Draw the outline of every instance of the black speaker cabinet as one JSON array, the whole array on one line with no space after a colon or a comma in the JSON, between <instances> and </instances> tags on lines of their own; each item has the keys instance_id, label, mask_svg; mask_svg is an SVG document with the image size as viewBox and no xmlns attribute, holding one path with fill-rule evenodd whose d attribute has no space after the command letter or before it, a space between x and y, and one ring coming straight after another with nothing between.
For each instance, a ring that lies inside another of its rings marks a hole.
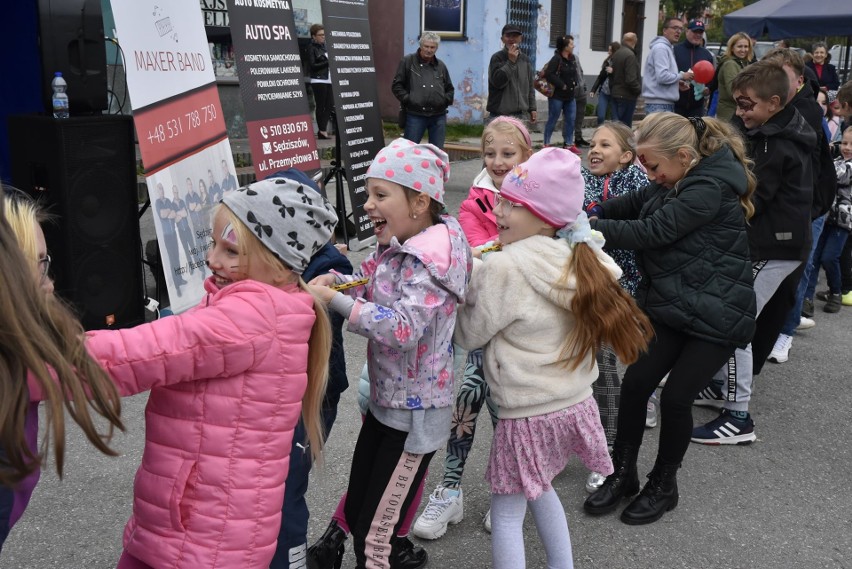
<instances>
[{"instance_id":1,"label":"black speaker cabinet","mask_svg":"<svg viewBox=\"0 0 852 569\"><path fill-rule=\"evenodd\" d=\"M134 131L132 119L127 116L110 115L62 119L34 116L9 116L9 131L12 183L38 200L55 218L44 225L48 249L53 261L51 267L57 292L77 308L84 326L91 329L133 326L144 321L144 311L141 248L136 186Z\"/></svg>"}]
</instances>

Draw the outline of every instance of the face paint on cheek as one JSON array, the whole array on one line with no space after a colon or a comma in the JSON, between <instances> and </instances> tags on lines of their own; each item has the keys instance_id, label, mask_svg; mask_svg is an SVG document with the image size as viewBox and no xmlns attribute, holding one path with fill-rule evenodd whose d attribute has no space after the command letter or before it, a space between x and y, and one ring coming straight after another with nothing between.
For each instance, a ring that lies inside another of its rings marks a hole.
<instances>
[{"instance_id":1,"label":"face paint on cheek","mask_svg":"<svg viewBox=\"0 0 852 569\"><path fill-rule=\"evenodd\" d=\"M229 242L233 244L238 244L236 231L232 224L228 223L223 230L220 238Z\"/></svg>"},{"instance_id":2,"label":"face paint on cheek","mask_svg":"<svg viewBox=\"0 0 852 569\"><path fill-rule=\"evenodd\" d=\"M640 162L643 166L647 166L647 162L644 154L640 154L638 158Z\"/></svg>"},{"instance_id":3,"label":"face paint on cheek","mask_svg":"<svg viewBox=\"0 0 852 569\"><path fill-rule=\"evenodd\" d=\"M735 98L736 103L738 108L742 109L744 111L748 112L753 110L757 103L753 100L746 96L740 96Z\"/></svg>"}]
</instances>

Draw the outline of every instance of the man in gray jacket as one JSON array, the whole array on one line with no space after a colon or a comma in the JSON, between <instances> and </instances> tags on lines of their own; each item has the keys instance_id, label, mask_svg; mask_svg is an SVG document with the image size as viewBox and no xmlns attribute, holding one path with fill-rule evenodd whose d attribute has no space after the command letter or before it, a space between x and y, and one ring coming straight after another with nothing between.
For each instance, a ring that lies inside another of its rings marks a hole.
<instances>
[{"instance_id":1,"label":"man in gray jacket","mask_svg":"<svg viewBox=\"0 0 852 569\"><path fill-rule=\"evenodd\" d=\"M612 57L612 73L610 77L611 105L612 119L631 127L637 100L642 87L639 62L634 51L637 41L636 33L628 32L623 35L621 46Z\"/></svg>"},{"instance_id":2,"label":"man in gray jacket","mask_svg":"<svg viewBox=\"0 0 852 569\"><path fill-rule=\"evenodd\" d=\"M511 116L524 120L528 112L530 122L537 122L537 115L533 83L534 71L528 56L520 51L522 33L518 25L508 24L502 28L501 39L505 47L491 56L488 73L489 89L486 109L492 119L497 116Z\"/></svg>"},{"instance_id":3,"label":"man in gray jacket","mask_svg":"<svg viewBox=\"0 0 852 569\"><path fill-rule=\"evenodd\" d=\"M420 143L427 129L429 134L429 143L443 149L445 138L447 109L454 101L454 88L445 64L435 56L440 42L440 36L433 32L424 32L420 39L420 47L415 53L405 56L400 63L392 84L392 90L406 115L405 120L403 137L416 143Z\"/></svg>"},{"instance_id":4,"label":"man in gray jacket","mask_svg":"<svg viewBox=\"0 0 852 569\"><path fill-rule=\"evenodd\" d=\"M648 55L645 63L641 94L645 101L646 114L657 112L674 112L676 103L679 99L681 89L686 89L690 88L689 82L694 78L691 70L679 72L673 49L673 45L678 42L683 30L683 23L679 18L669 17L664 20L662 35L655 38L651 41Z\"/></svg>"}]
</instances>

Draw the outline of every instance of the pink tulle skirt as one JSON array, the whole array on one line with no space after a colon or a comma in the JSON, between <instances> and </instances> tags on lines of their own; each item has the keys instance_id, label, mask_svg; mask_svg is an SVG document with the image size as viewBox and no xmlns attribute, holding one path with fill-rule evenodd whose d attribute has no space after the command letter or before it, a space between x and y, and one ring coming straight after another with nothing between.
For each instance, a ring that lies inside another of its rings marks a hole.
<instances>
[{"instance_id":1,"label":"pink tulle skirt","mask_svg":"<svg viewBox=\"0 0 852 569\"><path fill-rule=\"evenodd\" d=\"M551 482L565 467L571 456L576 455L589 470L608 475L614 471L608 451L606 439L595 400L591 396L585 400L568 408L543 415L518 419L500 419L494 434L488 466L485 476L494 494L524 494L528 500L533 500L551 488Z\"/></svg>"}]
</instances>

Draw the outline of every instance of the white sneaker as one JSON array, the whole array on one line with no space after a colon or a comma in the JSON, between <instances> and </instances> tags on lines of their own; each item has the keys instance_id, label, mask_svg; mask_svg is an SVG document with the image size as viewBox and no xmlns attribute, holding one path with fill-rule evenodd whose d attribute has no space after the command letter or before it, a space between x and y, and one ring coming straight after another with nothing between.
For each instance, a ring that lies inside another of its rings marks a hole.
<instances>
[{"instance_id":1,"label":"white sneaker","mask_svg":"<svg viewBox=\"0 0 852 569\"><path fill-rule=\"evenodd\" d=\"M589 493L593 493L599 489L602 485L606 478L605 476L597 472L592 471L589 475L586 482L585 486L585 490Z\"/></svg>"},{"instance_id":2,"label":"white sneaker","mask_svg":"<svg viewBox=\"0 0 852 569\"><path fill-rule=\"evenodd\" d=\"M463 495L460 487L458 496L450 496L450 490L439 485L429 497L429 503L415 522L412 533L419 538L430 540L438 539L446 533L448 524L457 524L463 520Z\"/></svg>"},{"instance_id":3,"label":"white sneaker","mask_svg":"<svg viewBox=\"0 0 852 569\"><path fill-rule=\"evenodd\" d=\"M816 323L814 319L806 317L800 317L800 321L799 324L796 328L797 331L806 330L815 327Z\"/></svg>"},{"instance_id":4,"label":"white sneaker","mask_svg":"<svg viewBox=\"0 0 852 569\"><path fill-rule=\"evenodd\" d=\"M491 533L492 529L491 522L491 514L490 507L484 518L484 526L485 530L489 533Z\"/></svg>"},{"instance_id":5,"label":"white sneaker","mask_svg":"<svg viewBox=\"0 0 852 569\"><path fill-rule=\"evenodd\" d=\"M653 428L657 426L657 402L656 393L653 393L649 399L646 406L646 415L645 428Z\"/></svg>"},{"instance_id":6,"label":"white sneaker","mask_svg":"<svg viewBox=\"0 0 852 569\"><path fill-rule=\"evenodd\" d=\"M785 334L779 334L774 346L767 360L777 363L783 363L788 361L789 353L792 345L793 337Z\"/></svg>"}]
</instances>

